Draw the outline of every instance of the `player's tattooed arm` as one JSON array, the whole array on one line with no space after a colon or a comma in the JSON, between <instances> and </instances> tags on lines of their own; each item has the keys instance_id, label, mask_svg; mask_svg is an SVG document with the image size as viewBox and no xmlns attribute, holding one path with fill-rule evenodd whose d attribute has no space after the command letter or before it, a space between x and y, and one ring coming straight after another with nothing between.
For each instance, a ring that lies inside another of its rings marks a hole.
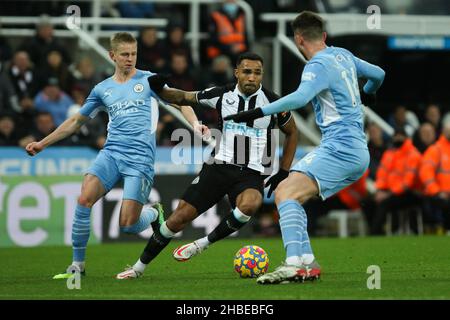
<instances>
[{"instance_id":1,"label":"player's tattooed arm","mask_svg":"<svg viewBox=\"0 0 450 320\"><path fill-rule=\"evenodd\" d=\"M173 88L165 87L158 93L160 97L161 98L170 103L176 104L179 105L196 105L198 101L197 100L197 91L185 91Z\"/></svg>"},{"instance_id":2,"label":"player's tattooed arm","mask_svg":"<svg viewBox=\"0 0 450 320\"><path fill-rule=\"evenodd\" d=\"M156 74L148 77L149 87L161 98L167 102L180 105L195 105L197 102L196 96L197 92L190 92L168 87L167 83L169 79L169 75L163 74Z\"/></svg>"}]
</instances>

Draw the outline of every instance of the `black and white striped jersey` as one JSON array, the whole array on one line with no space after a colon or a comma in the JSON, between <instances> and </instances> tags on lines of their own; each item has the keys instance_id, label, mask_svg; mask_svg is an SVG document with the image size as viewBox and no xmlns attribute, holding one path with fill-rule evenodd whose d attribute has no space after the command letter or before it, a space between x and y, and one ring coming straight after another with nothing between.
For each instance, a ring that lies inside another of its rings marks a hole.
<instances>
[{"instance_id":1,"label":"black and white striped jersey","mask_svg":"<svg viewBox=\"0 0 450 320\"><path fill-rule=\"evenodd\" d=\"M290 112L285 112L275 115L270 115L245 123L236 123L232 121L223 121L224 117L240 112L262 107L278 99L279 96L261 86L254 94L247 96L240 92L236 84L232 84L220 87L214 87L206 89L197 93L197 100L199 104L217 109L219 117L219 122L218 127L221 132L221 137L214 150L212 155L217 161L247 167L265 174L270 173L267 169L272 167L275 146L273 142L273 129L276 123L280 127L285 125L291 118Z\"/></svg>"}]
</instances>

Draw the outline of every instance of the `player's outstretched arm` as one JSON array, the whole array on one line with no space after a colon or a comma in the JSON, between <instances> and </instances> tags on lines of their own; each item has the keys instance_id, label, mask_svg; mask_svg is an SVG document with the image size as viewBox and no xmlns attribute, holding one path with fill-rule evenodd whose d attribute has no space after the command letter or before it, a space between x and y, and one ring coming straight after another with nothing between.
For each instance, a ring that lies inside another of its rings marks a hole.
<instances>
[{"instance_id":1,"label":"player's outstretched arm","mask_svg":"<svg viewBox=\"0 0 450 320\"><path fill-rule=\"evenodd\" d=\"M304 106L319 92L310 85L310 83L302 83L298 89L294 92L271 103L263 107L247 111L242 112L232 115L226 116L223 120L232 120L235 122L246 122L269 115L282 112L296 109L300 108Z\"/></svg>"},{"instance_id":2,"label":"player's outstretched arm","mask_svg":"<svg viewBox=\"0 0 450 320\"><path fill-rule=\"evenodd\" d=\"M236 122L247 122L261 117L286 111L294 110L303 107L315 97L319 93L328 87L328 80L325 68L319 63L308 64L303 71L301 82L297 90L261 108L257 108L252 110L243 112L225 117L224 120L232 120Z\"/></svg>"},{"instance_id":3,"label":"player's outstretched arm","mask_svg":"<svg viewBox=\"0 0 450 320\"><path fill-rule=\"evenodd\" d=\"M31 156L35 155L47 147L69 136L78 130L89 118L78 113L65 120L57 129L40 141L36 142L32 142L28 144L25 148L26 152Z\"/></svg>"},{"instance_id":4,"label":"player's outstretched arm","mask_svg":"<svg viewBox=\"0 0 450 320\"><path fill-rule=\"evenodd\" d=\"M169 79L169 76L164 74L156 74L148 77L148 81L151 89L162 99L170 103L180 105L196 105L197 101L196 97L197 91L185 91L174 88L167 87L167 83Z\"/></svg>"}]
</instances>

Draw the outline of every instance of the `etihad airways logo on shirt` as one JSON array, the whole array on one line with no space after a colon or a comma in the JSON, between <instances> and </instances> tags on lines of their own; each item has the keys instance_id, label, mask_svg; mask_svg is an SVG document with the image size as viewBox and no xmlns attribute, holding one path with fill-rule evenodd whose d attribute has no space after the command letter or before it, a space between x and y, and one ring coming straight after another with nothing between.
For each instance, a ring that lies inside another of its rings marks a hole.
<instances>
[{"instance_id":1,"label":"etihad airways logo on shirt","mask_svg":"<svg viewBox=\"0 0 450 320\"><path fill-rule=\"evenodd\" d=\"M311 81L315 79L316 76L317 75L312 72L304 72L302 75L301 81Z\"/></svg>"},{"instance_id":2,"label":"etihad airways logo on shirt","mask_svg":"<svg viewBox=\"0 0 450 320\"><path fill-rule=\"evenodd\" d=\"M137 112L139 110L137 107L145 105L145 100L141 99L138 99L134 100L125 100L109 105L108 108L109 111L111 116L116 116L131 113Z\"/></svg>"}]
</instances>

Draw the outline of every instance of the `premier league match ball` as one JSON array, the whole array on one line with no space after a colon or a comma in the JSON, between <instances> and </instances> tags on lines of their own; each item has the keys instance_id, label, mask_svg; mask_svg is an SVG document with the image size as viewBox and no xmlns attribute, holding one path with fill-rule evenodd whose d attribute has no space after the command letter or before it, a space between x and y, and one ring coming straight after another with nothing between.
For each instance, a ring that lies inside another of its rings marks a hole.
<instances>
[{"instance_id":1,"label":"premier league match ball","mask_svg":"<svg viewBox=\"0 0 450 320\"><path fill-rule=\"evenodd\" d=\"M234 268L237 273L243 278L255 278L266 273L268 269L269 263L269 258L267 254L261 247L254 245L248 245L238 250L235 256L234 261Z\"/></svg>"}]
</instances>

